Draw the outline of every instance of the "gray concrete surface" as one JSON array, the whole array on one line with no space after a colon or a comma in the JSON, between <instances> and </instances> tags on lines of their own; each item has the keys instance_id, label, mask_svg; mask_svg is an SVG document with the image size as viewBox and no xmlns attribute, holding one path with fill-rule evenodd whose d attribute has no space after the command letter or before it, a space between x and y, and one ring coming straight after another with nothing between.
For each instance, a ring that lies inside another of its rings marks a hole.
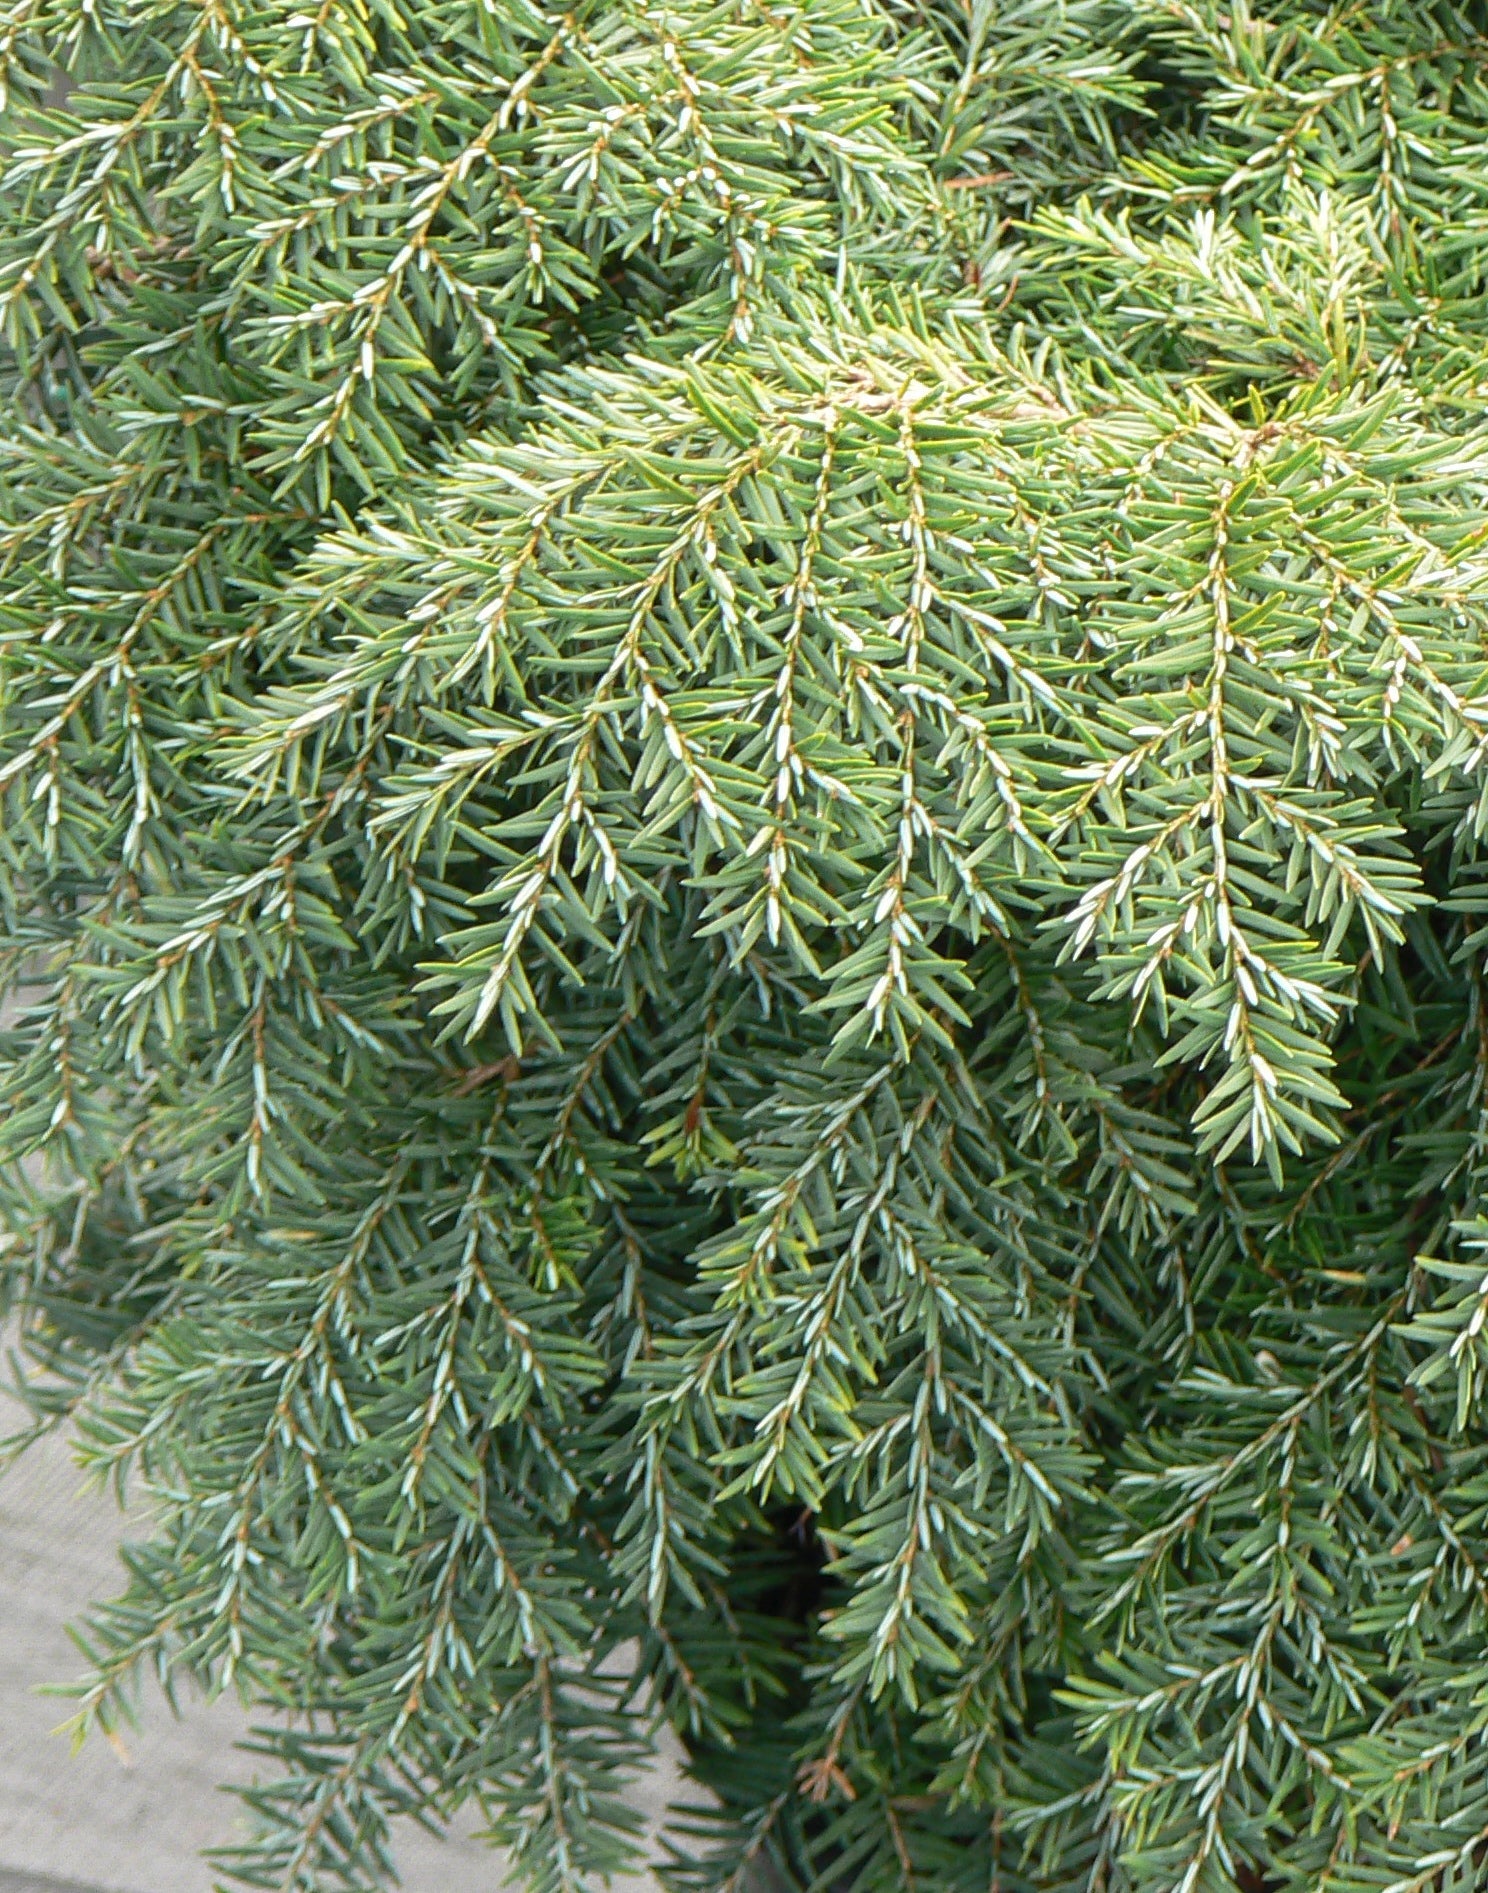
<instances>
[{"instance_id":1,"label":"gray concrete surface","mask_svg":"<svg viewBox=\"0 0 1488 1893\"><path fill-rule=\"evenodd\" d=\"M208 1893L214 1879L199 1850L229 1842L242 1831L240 1806L219 1784L250 1779L254 1759L233 1749L244 1722L232 1705L192 1703L179 1721L157 1697L146 1696L139 1728L126 1734L119 1752L93 1739L75 1756L57 1729L69 1712L68 1702L37 1693L43 1685L72 1681L82 1663L65 1630L88 1606L122 1588L115 1547L126 1526L111 1498L87 1490L63 1440L46 1441L0 1479L0 1893ZM508 1884L499 1856L467 1834L440 1842L413 1828L400 1842L398 1860L406 1893L497 1893ZM680 1788L672 1758L638 1786L636 1795L652 1825ZM650 1874L628 1884L627 1893L657 1885ZM10 1416L0 1407L0 1436L10 1430Z\"/></svg>"},{"instance_id":2,"label":"gray concrete surface","mask_svg":"<svg viewBox=\"0 0 1488 1893\"><path fill-rule=\"evenodd\" d=\"M74 1882L66 1882L34 1875L14 1873L0 1868L0 1893L93 1893L93 1889L82 1887Z\"/></svg>"}]
</instances>

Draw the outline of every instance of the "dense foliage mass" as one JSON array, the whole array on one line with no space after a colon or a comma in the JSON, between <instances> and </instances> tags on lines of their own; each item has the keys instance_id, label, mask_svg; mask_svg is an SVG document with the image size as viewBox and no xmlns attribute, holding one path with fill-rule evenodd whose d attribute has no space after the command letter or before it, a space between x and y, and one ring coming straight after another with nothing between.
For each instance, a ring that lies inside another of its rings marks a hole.
<instances>
[{"instance_id":1,"label":"dense foliage mass","mask_svg":"<svg viewBox=\"0 0 1488 1893\"><path fill-rule=\"evenodd\" d=\"M686 1745L698 1806L672 1828L671 1887L724 1893L768 1862L784 1886L872 1893L1447 1893L1488 1874L1488 1094L1488 9L1398 0L587 0L566 14L511 0L8 0L1 32L0 692L3 1290L37 1427L71 1423L88 1464L149 1496L157 1524L90 1625L81 1723L112 1722L138 1674L243 1693L262 1713L251 1842L222 1871L287 1893L382 1884L394 1816L476 1806L537 1893L595 1887L632 1852L627 1786L665 1718Z\"/></svg>"}]
</instances>

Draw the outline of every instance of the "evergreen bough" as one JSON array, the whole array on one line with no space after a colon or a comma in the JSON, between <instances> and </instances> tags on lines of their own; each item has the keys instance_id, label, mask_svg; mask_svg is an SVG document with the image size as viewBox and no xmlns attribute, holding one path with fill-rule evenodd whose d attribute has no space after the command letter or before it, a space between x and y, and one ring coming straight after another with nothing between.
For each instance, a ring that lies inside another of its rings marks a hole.
<instances>
[{"instance_id":1,"label":"evergreen bough","mask_svg":"<svg viewBox=\"0 0 1488 1893\"><path fill-rule=\"evenodd\" d=\"M244 1694L260 1713L256 1838L220 1862L240 1883L298 1893L384 1883L393 1817L477 1808L537 1893L594 1887L632 1853L627 1787L667 1719L700 1791L670 1835L677 1893L781 1884L869 1893L1448 1893L1488 1874L1488 993L1488 10L1394 0L589 0L564 14L516 0L13 0L2 14L0 596L3 1284L35 1430L70 1423L86 1463L154 1506L122 1595L91 1619L79 1725L112 1725L138 1673Z\"/></svg>"}]
</instances>

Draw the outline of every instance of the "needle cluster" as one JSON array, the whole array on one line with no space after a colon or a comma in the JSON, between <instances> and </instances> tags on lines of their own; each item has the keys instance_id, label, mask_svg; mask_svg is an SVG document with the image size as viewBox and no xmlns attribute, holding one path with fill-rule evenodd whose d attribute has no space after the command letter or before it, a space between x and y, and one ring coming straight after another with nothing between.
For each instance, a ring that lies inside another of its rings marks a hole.
<instances>
[{"instance_id":1,"label":"needle cluster","mask_svg":"<svg viewBox=\"0 0 1488 1893\"><path fill-rule=\"evenodd\" d=\"M1488 1875L1488 426L1488 12L1433 0L587 0L9 0L0 16L0 1281L35 1430L68 1424L89 1467L145 1495L154 1525L86 1627L77 1725L111 1727L139 1678L241 1694L258 1712L252 1837L217 1863L241 1885L304 1893L385 1885L400 1816L440 1824L473 1805L532 1893L583 1893L636 1857L631 1784L669 1722L697 1792L666 1834L674 1893L743 1893L764 1870L805 1893L1463 1893Z\"/></svg>"}]
</instances>

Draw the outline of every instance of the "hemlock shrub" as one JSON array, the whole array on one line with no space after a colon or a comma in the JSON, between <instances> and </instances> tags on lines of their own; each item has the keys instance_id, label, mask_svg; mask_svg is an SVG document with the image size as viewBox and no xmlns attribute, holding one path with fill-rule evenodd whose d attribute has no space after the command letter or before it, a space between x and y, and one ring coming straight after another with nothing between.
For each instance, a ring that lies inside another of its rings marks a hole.
<instances>
[{"instance_id":1,"label":"hemlock shrub","mask_svg":"<svg viewBox=\"0 0 1488 1893\"><path fill-rule=\"evenodd\" d=\"M635 1854L628 1788L664 1718L683 1740L698 1794L671 1826L668 1884L937 1893L1446 1893L1488 1874L1488 1217L1488 505L1488 12L1416 0L602 0L550 14L523 0L13 0L3 17L0 717L4 1291L36 1427L71 1424L86 1462L154 1507L122 1593L88 1624L79 1726L113 1723L137 1675L243 1693L261 1714L251 1840L221 1870L286 1893L384 1883L393 1817L475 1807L538 1893L594 1887Z\"/></svg>"}]
</instances>

